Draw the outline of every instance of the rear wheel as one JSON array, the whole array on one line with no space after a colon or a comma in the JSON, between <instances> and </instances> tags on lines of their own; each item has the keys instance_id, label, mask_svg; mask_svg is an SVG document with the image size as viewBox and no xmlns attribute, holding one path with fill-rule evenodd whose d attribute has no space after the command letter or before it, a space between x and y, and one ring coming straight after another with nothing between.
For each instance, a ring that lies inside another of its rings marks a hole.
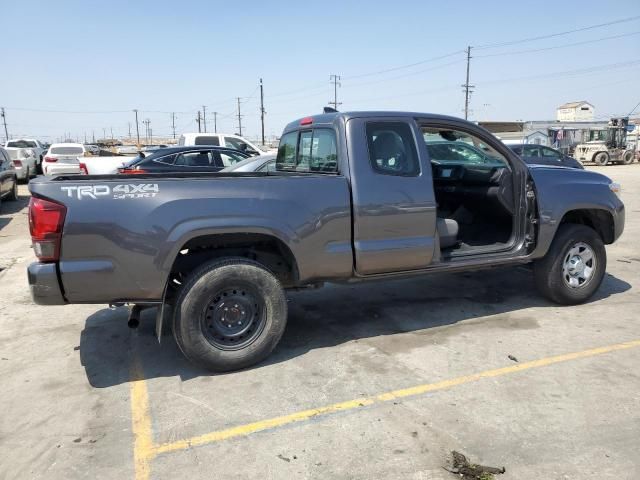
<instances>
[{"instance_id":1,"label":"rear wheel","mask_svg":"<svg viewBox=\"0 0 640 480\"><path fill-rule=\"evenodd\" d=\"M194 363L211 370L220 372L240 369L255 364L268 356L278 343L284 331L287 318L287 304L283 289L275 276L260 264L243 258L234 258L207 263L191 274L181 290L176 303L173 329L176 342L185 356Z\"/></svg>"},{"instance_id":2,"label":"rear wheel","mask_svg":"<svg viewBox=\"0 0 640 480\"><path fill-rule=\"evenodd\" d=\"M603 166L607 165L610 159L609 154L606 152L598 152L594 157L594 161L596 165Z\"/></svg>"},{"instance_id":3,"label":"rear wheel","mask_svg":"<svg viewBox=\"0 0 640 480\"><path fill-rule=\"evenodd\" d=\"M8 201L14 201L18 199L17 186L17 179L15 176L13 180L13 185L11 191L7 196Z\"/></svg>"},{"instance_id":4,"label":"rear wheel","mask_svg":"<svg viewBox=\"0 0 640 480\"><path fill-rule=\"evenodd\" d=\"M625 151L622 157L622 160L623 164L627 165L633 163L634 159L634 155L632 151Z\"/></svg>"},{"instance_id":5,"label":"rear wheel","mask_svg":"<svg viewBox=\"0 0 640 480\"><path fill-rule=\"evenodd\" d=\"M557 303L564 304L579 304L589 299L599 287L605 274L606 266L606 252L603 241L595 231L587 226L574 224L563 224L559 228L546 256L534 264L534 272L537 288L547 298Z\"/></svg>"}]
</instances>

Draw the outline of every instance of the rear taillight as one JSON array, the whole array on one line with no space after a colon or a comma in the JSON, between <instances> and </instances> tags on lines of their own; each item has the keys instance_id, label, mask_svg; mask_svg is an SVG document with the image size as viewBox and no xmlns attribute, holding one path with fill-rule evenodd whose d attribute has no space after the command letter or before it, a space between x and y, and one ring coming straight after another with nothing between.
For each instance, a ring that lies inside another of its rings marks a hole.
<instances>
[{"instance_id":1,"label":"rear taillight","mask_svg":"<svg viewBox=\"0 0 640 480\"><path fill-rule=\"evenodd\" d=\"M39 260L45 262L59 261L61 237L66 213L66 207L53 201L32 197L29 204L29 225L34 251Z\"/></svg>"},{"instance_id":2,"label":"rear taillight","mask_svg":"<svg viewBox=\"0 0 640 480\"><path fill-rule=\"evenodd\" d=\"M53 163L58 161L58 158L55 157L45 156L44 159L45 162L48 162Z\"/></svg>"},{"instance_id":3,"label":"rear taillight","mask_svg":"<svg viewBox=\"0 0 640 480\"><path fill-rule=\"evenodd\" d=\"M12 163L15 167L21 168L22 167L22 163L21 160L13 160Z\"/></svg>"},{"instance_id":4,"label":"rear taillight","mask_svg":"<svg viewBox=\"0 0 640 480\"><path fill-rule=\"evenodd\" d=\"M80 164L79 162L79 167L82 173L86 175L90 174L88 172L88 170L86 164L81 162Z\"/></svg>"}]
</instances>

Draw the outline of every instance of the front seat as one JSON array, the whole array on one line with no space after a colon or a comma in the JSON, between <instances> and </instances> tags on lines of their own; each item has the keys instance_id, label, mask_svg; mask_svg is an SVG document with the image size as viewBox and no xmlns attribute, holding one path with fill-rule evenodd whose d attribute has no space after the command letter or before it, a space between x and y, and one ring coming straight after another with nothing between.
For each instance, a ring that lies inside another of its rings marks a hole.
<instances>
[{"instance_id":1,"label":"front seat","mask_svg":"<svg viewBox=\"0 0 640 480\"><path fill-rule=\"evenodd\" d=\"M458 223L454 220L449 218L445 218L437 217L436 227L438 236L439 237L440 249L448 248L456 245L459 228Z\"/></svg>"},{"instance_id":2,"label":"front seat","mask_svg":"<svg viewBox=\"0 0 640 480\"><path fill-rule=\"evenodd\" d=\"M390 171L401 172L405 170L406 154L404 146L401 139L395 132L389 131L382 131L373 142L373 147L375 158L379 168Z\"/></svg>"}]
</instances>

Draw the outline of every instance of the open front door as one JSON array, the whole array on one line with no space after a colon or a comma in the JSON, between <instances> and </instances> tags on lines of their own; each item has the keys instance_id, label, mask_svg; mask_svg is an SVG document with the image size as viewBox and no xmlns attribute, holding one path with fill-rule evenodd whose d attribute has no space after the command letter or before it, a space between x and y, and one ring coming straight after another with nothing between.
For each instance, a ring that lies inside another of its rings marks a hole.
<instances>
[{"instance_id":1,"label":"open front door","mask_svg":"<svg viewBox=\"0 0 640 480\"><path fill-rule=\"evenodd\" d=\"M412 118L403 117L385 117L381 118L352 118L347 123L350 139L349 150L353 203L353 237L355 256L356 272L361 275L378 274L427 268L434 256L436 228L436 207L430 168L425 162L426 156L424 143L419 136L420 132Z\"/></svg>"}]
</instances>

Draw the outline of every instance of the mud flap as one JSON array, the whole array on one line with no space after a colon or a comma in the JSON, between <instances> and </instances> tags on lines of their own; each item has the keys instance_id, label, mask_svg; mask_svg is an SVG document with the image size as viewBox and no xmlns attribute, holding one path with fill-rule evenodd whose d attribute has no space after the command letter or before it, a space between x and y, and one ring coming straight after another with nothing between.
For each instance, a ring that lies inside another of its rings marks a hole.
<instances>
[{"instance_id":1,"label":"mud flap","mask_svg":"<svg viewBox=\"0 0 640 480\"><path fill-rule=\"evenodd\" d=\"M161 305L157 308L156 315L156 322L155 331L158 342L160 345L163 332L164 319L166 315L170 319L172 310L171 305L167 304L165 300L168 284L166 285L164 290Z\"/></svg>"}]
</instances>

